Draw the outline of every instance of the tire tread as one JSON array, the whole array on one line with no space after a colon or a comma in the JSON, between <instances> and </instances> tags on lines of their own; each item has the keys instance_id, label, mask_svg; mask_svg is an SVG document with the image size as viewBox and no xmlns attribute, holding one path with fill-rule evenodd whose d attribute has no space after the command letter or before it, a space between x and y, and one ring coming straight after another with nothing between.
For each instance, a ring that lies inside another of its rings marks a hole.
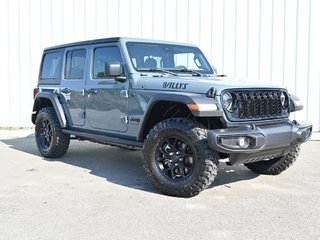
<instances>
[{"instance_id":1,"label":"tire tread","mask_svg":"<svg viewBox=\"0 0 320 240\"><path fill-rule=\"evenodd\" d=\"M264 161L256 162L245 164L245 166L254 172L261 174L270 175L278 175L289 168L296 160L299 155L300 149L301 148L299 144L296 144L289 153L281 157L269 160L270 161Z\"/></svg>"},{"instance_id":2,"label":"tire tread","mask_svg":"<svg viewBox=\"0 0 320 240\"><path fill-rule=\"evenodd\" d=\"M69 134L67 134L63 133L59 122L55 112L53 108L51 107L45 107L40 110L37 116L35 124L36 125L35 132L37 146L42 156L50 158L57 158L63 156L67 151L69 147L70 142L70 138ZM48 151L43 151L40 146L38 142L37 135L37 126L39 123L40 119L43 114L48 118L52 125L54 129L54 133L55 137L54 141L54 145L49 148Z\"/></svg>"},{"instance_id":3,"label":"tire tread","mask_svg":"<svg viewBox=\"0 0 320 240\"><path fill-rule=\"evenodd\" d=\"M218 171L218 167L219 157L218 153L212 150L209 146L207 140L207 130L197 122L182 118L171 118L163 121L157 124L152 128L147 136L145 144L145 148L143 152L144 168L146 171L148 177L154 186L161 192L168 195L180 197L192 197L197 195L211 184L216 176ZM165 184L161 182L157 179L152 171L149 166L149 158L148 153L152 147L152 143L158 136L159 132L168 128L171 129L178 129L188 134L188 136L193 139L191 140L199 143L197 146L201 149L200 151L204 153L204 161L199 161L203 170L201 174L199 174L191 184L182 188L168 188Z\"/></svg>"}]
</instances>

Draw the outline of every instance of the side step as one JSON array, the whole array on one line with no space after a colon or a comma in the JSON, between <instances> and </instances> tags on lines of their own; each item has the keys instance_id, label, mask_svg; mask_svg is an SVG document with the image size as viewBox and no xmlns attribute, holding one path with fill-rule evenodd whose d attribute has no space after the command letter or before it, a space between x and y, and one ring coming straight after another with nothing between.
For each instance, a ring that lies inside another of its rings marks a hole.
<instances>
[{"instance_id":1,"label":"side step","mask_svg":"<svg viewBox=\"0 0 320 240\"><path fill-rule=\"evenodd\" d=\"M63 128L62 132L72 135L74 135L79 138L82 138L89 141L96 142L108 145L123 147L138 150L142 150L144 145L143 142L139 142L130 140L121 139L113 137L109 137L104 135L98 134L94 134L85 132L68 130Z\"/></svg>"}]
</instances>

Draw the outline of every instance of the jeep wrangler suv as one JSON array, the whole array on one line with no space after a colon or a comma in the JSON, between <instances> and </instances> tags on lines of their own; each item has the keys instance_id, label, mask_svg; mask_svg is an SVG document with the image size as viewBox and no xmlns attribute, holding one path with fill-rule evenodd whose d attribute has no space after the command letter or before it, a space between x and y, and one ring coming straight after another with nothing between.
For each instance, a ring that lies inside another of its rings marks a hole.
<instances>
[{"instance_id":1,"label":"jeep wrangler suv","mask_svg":"<svg viewBox=\"0 0 320 240\"><path fill-rule=\"evenodd\" d=\"M35 125L35 137L38 149L43 156L49 158L61 157L66 153L70 142L70 137L81 140L85 140L132 149L142 150L145 171L150 180L160 192L173 196L191 197L196 195L211 184L217 175L219 160L224 159L230 165L243 164L256 173L276 175L287 169L298 157L301 144L309 139L312 131L312 124L288 120L290 113L301 110L302 106L296 96L290 94L284 88L261 84L249 85L216 73L200 50L194 45L162 41L125 38L108 38L67 44L44 49L39 76L38 85L34 92L34 101L32 121Z\"/></svg>"}]
</instances>

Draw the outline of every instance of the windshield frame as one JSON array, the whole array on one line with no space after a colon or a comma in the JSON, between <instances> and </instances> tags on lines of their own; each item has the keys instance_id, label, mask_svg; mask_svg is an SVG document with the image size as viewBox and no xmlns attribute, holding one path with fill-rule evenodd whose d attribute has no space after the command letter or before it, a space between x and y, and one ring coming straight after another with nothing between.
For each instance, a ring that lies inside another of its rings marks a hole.
<instances>
[{"instance_id":1,"label":"windshield frame","mask_svg":"<svg viewBox=\"0 0 320 240\"><path fill-rule=\"evenodd\" d=\"M194 46L180 44L168 43L147 42L133 41L129 41L125 43L125 44L129 59L134 70L138 72L146 72L150 71L145 68L138 67L133 61L132 54L132 53L130 49L130 46L135 45L149 45L162 46L163 50L165 48L170 48L172 52L172 50L177 47L190 49L189 53L194 53L200 56L206 70L196 69L185 69L191 71L181 71L181 68L174 68L170 67L166 68L160 67L156 67L157 69L161 69L169 71L173 71L178 74L193 74L192 71L194 72L198 72L204 75L213 75L214 71L212 67L203 53L198 47ZM150 68L151 70L154 68Z\"/></svg>"}]
</instances>

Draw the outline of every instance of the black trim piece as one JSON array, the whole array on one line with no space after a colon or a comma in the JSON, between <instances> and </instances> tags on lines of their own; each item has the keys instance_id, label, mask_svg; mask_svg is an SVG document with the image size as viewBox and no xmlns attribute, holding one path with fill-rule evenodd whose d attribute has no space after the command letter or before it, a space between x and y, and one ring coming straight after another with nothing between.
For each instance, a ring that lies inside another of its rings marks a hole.
<instances>
[{"instance_id":1,"label":"black trim piece","mask_svg":"<svg viewBox=\"0 0 320 240\"><path fill-rule=\"evenodd\" d=\"M102 143L104 144L118 146L123 147L127 147L132 148L138 150L142 150L144 146L144 143L131 140L127 140L113 137L111 137L99 134L85 132L63 129L62 131L67 134L74 135L77 137L94 142Z\"/></svg>"}]
</instances>

